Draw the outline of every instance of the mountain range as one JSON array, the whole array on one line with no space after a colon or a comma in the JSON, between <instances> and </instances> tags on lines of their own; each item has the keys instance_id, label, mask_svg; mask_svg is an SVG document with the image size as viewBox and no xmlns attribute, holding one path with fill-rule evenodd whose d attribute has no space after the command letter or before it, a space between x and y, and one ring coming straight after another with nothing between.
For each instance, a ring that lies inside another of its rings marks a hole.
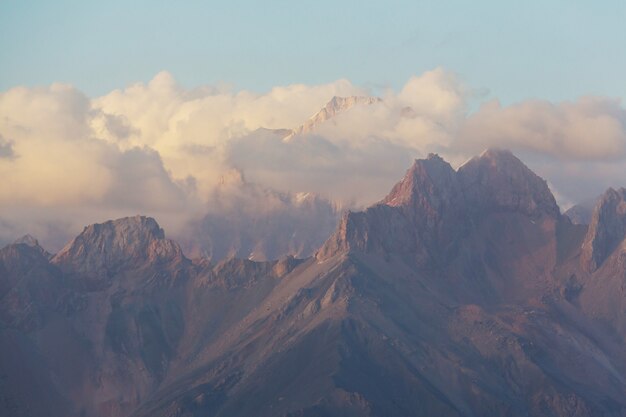
<instances>
[{"instance_id":1,"label":"mountain range","mask_svg":"<svg viewBox=\"0 0 626 417\"><path fill-rule=\"evenodd\" d=\"M110 416L115 417L286 416L626 416L626 189L608 189L598 200L588 224L576 224L561 212L547 184L507 150L490 149L455 170L436 154L416 161L385 198L362 212L346 211L332 234L313 256L301 259L290 256L271 261L228 258L216 263L202 257L189 259L152 218L137 216L90 225L55 255L48 254L32 236L0 249L0 416Z\"/></svg>"}]
</instances>

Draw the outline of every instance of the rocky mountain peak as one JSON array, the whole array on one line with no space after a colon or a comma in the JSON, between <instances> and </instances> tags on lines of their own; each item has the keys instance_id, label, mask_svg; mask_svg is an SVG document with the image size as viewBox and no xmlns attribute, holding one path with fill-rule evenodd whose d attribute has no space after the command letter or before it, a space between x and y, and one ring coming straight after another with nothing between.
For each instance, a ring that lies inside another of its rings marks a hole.
<instances>
[{"instance_id":1,"label":"rocky mountain peak","mask_svg":"<svg viewBox=\"0 0 626 417\"><path fill-rule=\"evenodd\" d=\"M538 217L544 214L555 217L560 213L557 203L546 182L532 171L508 150L494 149L488 149L479 156L473 158L459 168L458 173L469 206L481 210L495 210L518 211L532 217Z\"/></svg>"},{"instance_id":2,"label":"rocky mountain peak","mask_svg":"<svg viewBox=\"0 0 626 417\"><path fill-rule=\"evenodd\" d=\"M89 271L105 271L109 274L119 267L134 263L138 265L153 261L167 261L182 257L182 253L178 245L172 241L165 239L164 232L153 218L142 216L135 216L118 219L99 224L93 224L87 227L52 259L52 262L67 270L72 270L76 272Z\"/></svg>"},{"instance_id":3,"label":"rocky mountain peak","mask_svg":"<svg viewBox=\"0 0 626 417\"><path fill-rule=\"evenodd\" d=\"M402 180L395 185L390 192L380 203L394 207L428 203L435 211L446 200L453 197L451 194L459 191L456 181L456 173L452 167L438 155L430 153L426 159L417 159L412 166L406 173Z\"/></svg>"},{"instance_id":4,"label":"rocky mountain peak","mask_svg":"<svg viewBox=\"0 0 626 417\"><path fill-rule=\"evenodd\" d=\"M305 134L313 132L319 125L334 117L340 113L347 111L356 106L361 105L371 105L382 101L383 100L377 97L361 96L352 96L344 97L334 96L324 107L311 117L302 125L292 130L289 134L285 136L284 141L289 141L294 137L301 134Z\"/></svg>"},{"instance_id":5,"label":"rocky mountain peak","mask_svg":"<svg viewBox=\"0 0 626 417\"><path fill-rule=\"evenodd\" d=\"M584 268L591 272L599 268L600 266L625 238L626 234L626 189L622 188L616 190L610 187L602 196L594 209L590 225L583 243L581 258L581 262Z\"/></svg>"},{"instance_id":6,"label":"rocky mountain peak","mask_svg":"<svg viewBox=\"0 0 626 417\"><path fill-rule=\"evenodd\" d=\"M30 234L27 234L14 241L13 244L16 245L22 244L34 249L35 249L43 255L49 259L52 255L48 252L42 247L40 245L38 240Z\"/></svg>"},{"instance_id":7,"label":"rocky mountain peak","mask_svg":"<svg viewBox=\"0 0 626 417\"><path fill-rule=\"evenodd\" d=\"M28 246L33 247L37 247L40 245L39 244L38 240L31 235L27 234L14 241L14 244L25 244Z\"/></svg>"},{"instance_id":8,"label":"rocky mountain peak","mask_svg":"<svg viewBox=\"0 0 626 417\"><path fill-rule=\"evenodd\" d=\"M517 212L535 219L545 215L556 219L561 213L545 181L534 173L509 151L494 149L489 149L466 163L457 172L437 154L430 154L426 159L418 159L381 202L361 213L346 213L335 233L318 252L318 259L324 259L352 248L388 253L400 251L413 254L420 264L436 256L445 258L447 248L454 249L454 244L465 232L473 222L491 212Z\"/></svg>"},{"instance_id":9,"label":"rocky mountain peak","mask_svg":"<svg viewBox=\"0 0 626 417\"><path fill-rule=\"evenodd\" d=\"M49 259L49 254L42 248L29 235L29 239L20 238L15 242L0 249L0 300L15 286L26 276L32 276L37 277L37 286L42 285L42 279L47 275L44 271L48 265ZM0 316L2 316L2 308L0 305Z\"/></svg>"},{"instance_id":10,"label":"rocky mountain peak","mask_svg":"<svg viewBox=\"0 0 626 417\"><path fill-rule=\"evenodd\" d=\"M48 262L47 253L37 244L29 244L21 241L22 237L12 244L6 246L0 249L0 264L4 264L4 266L13 265L11 268L26 270L36 264ZM2 271L0 267L0 275L2 275Z\"/></svg>"},{"instance_id":11,"label":"rocky mountain peak","mask_svg":"<svg viewBox=\"0 0 626 417\"><path fill-rule=\"evenodd\" d=\"M435 253L439 244L447 245L463 228L462 194L455 170L437 154L430 154L427 158L415 160L404 176L381 202L369 208L364 212L349 212L344 215L335 233L318 252L318 259L324 259L333 255L350 249L354 249L384 253L400 253L415 258L419 264L429 258L428 253Z\"/></svg>"}]
</instances>

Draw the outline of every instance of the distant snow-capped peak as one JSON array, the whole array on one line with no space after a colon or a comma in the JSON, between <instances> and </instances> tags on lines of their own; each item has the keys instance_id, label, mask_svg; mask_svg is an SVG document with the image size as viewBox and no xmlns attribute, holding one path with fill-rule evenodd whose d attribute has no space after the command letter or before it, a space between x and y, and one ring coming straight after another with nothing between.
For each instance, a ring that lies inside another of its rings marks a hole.
<instances>
[{"instance_id":1,"label":"distant snow-capped peak","mask_svg":"<svg viewBox=\"0 0 626 417\"><path fill-rule=\"evenodd\" d=\"M293 139L296 135L311 133L320 125L330 119L343 112L347 111L356 106L363 105L371 105L382 101L379 97L357 96L342 97L334 96L325 106L301 125L298 127L291 130L290 133L285 136L283 140L287 142Z\"/></svg>"}]
</instances>

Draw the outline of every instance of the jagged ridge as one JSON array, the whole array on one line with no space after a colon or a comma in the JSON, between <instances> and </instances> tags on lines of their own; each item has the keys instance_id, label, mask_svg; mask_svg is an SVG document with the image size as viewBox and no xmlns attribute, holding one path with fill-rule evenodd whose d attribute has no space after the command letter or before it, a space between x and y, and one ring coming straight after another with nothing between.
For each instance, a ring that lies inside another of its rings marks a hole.
<instances>
[{"instance_id":1,"label":"jagged ridge","mask_svg":"<svg viewBox=\"0 0 626 417\"><path fill-rule=\"evenodd\" d=\"M405 251L415 254L418 263L425 263L437 253L447 257L447 247L464 235L477 218L493 212L515 212L524 214L535 220L545 216L555 219L561 214L557 204L545 181L536 175L509 151L492 149L470 160L456 171L439 156L432 154L425 159L417 160L402 179L381 202L362 213L347 213L343 218L339 227L317 254L320 260L326 259L350 248L383 252L398 252L398 241ZM378 230L372 237L371 230Z\"/></svg>"}]
</instances>

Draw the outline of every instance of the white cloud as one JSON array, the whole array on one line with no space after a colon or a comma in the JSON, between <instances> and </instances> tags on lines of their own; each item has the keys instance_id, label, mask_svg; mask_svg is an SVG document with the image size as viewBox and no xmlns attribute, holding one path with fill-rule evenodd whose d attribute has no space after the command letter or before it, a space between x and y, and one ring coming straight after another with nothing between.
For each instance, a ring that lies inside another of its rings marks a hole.
<instances>
[{"instance_id":1,"label":"white cloud","mask_svg":"<svg viewBox=\"0 0 626 417\"><path fill-rule=\"evenodd\" d=\"M503 144L514 149L528 150L562 159L591 160L623 159L626 154L626 113L618 100L595 97L584 97L575 102L552 103L538 100L528 101L507 107L502 107L498 101L494 100L487 103L475 114L468 119L460 133L460 146L477 149L489 146L499 146Z\"/></svg>"},{"instance_id":2,"label":"white cloud","mask_svg":"<svg viewBox=\"0 0 626 417\"><path fill-rule=\"evenodd\" d=\"M10 145L11 158L0 158L0 175L4 179L0 184L0 216L5 226L0 231L0 240L7 242L17 237L16 233L39 232L43 241L52 241L58 246L58 228L69 225L64 239L88 223L102 220L119 213L126 215L138 212L155 213L174 212L187 204L187 197L183 189L172 180L156 151L146 147L130 147L126 149L99 137L91 122L103 117L102 113L93 107L90 99L71 86L56 84L46 88L28 89L19 87L0 94L0 135L11 138L10 142L3 139L3 146Z\"/></svg>"},{"instance_id":3,"label":"white cloud","mask_svg":"<svg viewBox=\"0 0 626 417\"><path fill-rule=\"evenodd\" d=\"M249 182L286 192L312 191L331 197L346 206L369 204L383 197L414 159L436 151L456 164L490 146L511 148L553 185L563 201L576 201L601 192L606 185L622 185L626 168L626 112L618 100L588 96L574 102L554 103L536 100L504 107L494 100L486 103L473 115L467 112L470 90L452 73L439 68L411 78L399 92L386 91L382 102L354 107L318 127L315 133L284 142L281 135L263 129L295 128L325 105L333 96L368 95L368 91L343 80L321 85L295 85L276 87L264 94L208 86L185 90L166 72L159 73L148 84L139 83L92 100L70 85L55 84L45 88L17 87L0 94L0 227L0 241L11 240L28 231L56 244L62 229L69 236L77 233L84 224L136 213L154 215L172 235L183 229L190 218L197 218L216 206L215 189L226 178L242 171ZM265 214L273 204L237 198ZM218 203L226 208L223 195Z\"/></svg>"},{"instance_id":4,"label":"white cloud","mask_svg":"<svg viewBox=\"0 0 626 417\"><path fill-rule=\"evenodd\" d=\"M626 186L626 111L617 99L587 96L572 102L553 103L542 100L530 100L503 108L496 99L486 103L474 114L469 116L460 129L452 147L455 153L470 154L491 146L505 147L513 151L535 171L550 182L552 190L559 198L559 203L566 206L597 196L610 186Z\"/></svg>"}]
</instances>

